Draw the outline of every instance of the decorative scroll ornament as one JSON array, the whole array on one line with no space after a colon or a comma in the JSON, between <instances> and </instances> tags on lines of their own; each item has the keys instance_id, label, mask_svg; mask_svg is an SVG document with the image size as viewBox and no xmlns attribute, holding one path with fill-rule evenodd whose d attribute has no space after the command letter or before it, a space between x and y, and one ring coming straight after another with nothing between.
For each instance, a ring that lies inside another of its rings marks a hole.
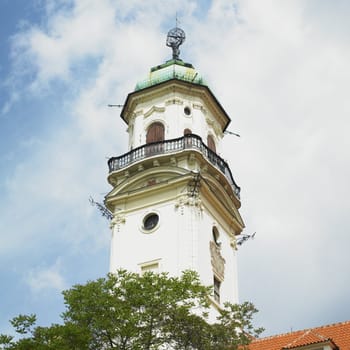
<instances>
[{"instance_id":1,"label":"decorative scroll ornament","mask_svg":"<svg viewBox=\"0 0 350 350\"><path fill-rule=\"evenodd\" d=\"M171 47L173 52L173 57L174 61L179 59L180 52L179 48L181 44L182 45L185 40L185 32L181 29L177 27L175 27L168 32L166 43L166 46Z\"/></svg>"},{"instance_id":2,"label":"decorative scroll ornament","mask_svg":"<svg viewBox=\"0 0 350 350\"><path fill-rule=\"evenodd\" d=\"M225 261L220 252L220 248L219 247L215 242L211 241L210 242L211 262L214 273L222 280L224 279Z\"/></svg>"},{"instance_id":3,"label":"decorative scroll ornament","mask_svg":"<svg viewBox=\"0 0 350 350\"><path fill-rule=\"evenodd\" d=\"M230 246L235 250L237 250L237 241L235 236L233 236L230 240Z\"/></svg>"},{"instance_id":4,"label":"decorative scroll ornament","mask_svg":"<svg viewBox=\"0 0 350 350\"><path fill-rule=\"evenodd\" d=\"M115 225L118 233L120 230L120 226L126 222L125 215L121 214L116 214L113 219L112 218L110 226L112 230Z\"/></svg>"},{"instance_id":5,"label":"decorative scroll ornament","mask_svg":"<svg viewBox=\"0 0 350 350\"><path fill-rule=\"evenodd\" d=\"M182 216L183 214L183 210L185 206L190 206L195 207L199 209L199 211L202 211L203 209L202 202L198 195L193 197L191 196L185 195L178 198L175 204L175 208L178 209L180 209Z\"/></svg>"}]
</instances>

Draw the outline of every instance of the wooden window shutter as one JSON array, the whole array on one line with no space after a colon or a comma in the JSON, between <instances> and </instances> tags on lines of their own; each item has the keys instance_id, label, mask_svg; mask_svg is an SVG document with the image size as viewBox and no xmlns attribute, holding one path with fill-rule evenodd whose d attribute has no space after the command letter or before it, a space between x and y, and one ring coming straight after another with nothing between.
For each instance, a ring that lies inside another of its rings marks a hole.
<instances>
[{"instance_id":1,"label":"wooden window shutter","mask_svg":"<svg viewBox=\"0 0 350 350\"><path fill-rule=\"evenodd\" d=\"M164 128L163 124L159 122L154 122L156 123L151 124L149 128L148 129L146 137L146 144L154 142L164 141Z\"/></svg>"},{"instance_id":2,"label":"wooden window shutter","mask_svg":"<svg viewBox=\"0 0 350 350\"><path fill-rule=\"evenodd\" d=\"M209 149L216 153L216 146L212 135L208 135L207 140L207 145Z\"/></svg>"}]
</instances>

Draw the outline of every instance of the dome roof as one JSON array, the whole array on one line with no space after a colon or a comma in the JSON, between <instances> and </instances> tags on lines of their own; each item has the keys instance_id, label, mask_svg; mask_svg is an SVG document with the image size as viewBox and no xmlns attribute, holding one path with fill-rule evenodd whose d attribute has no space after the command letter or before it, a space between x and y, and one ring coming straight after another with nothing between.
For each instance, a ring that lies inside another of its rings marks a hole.
<instances>
[{"instance_id":1,"label":"dome roof","mask_svg":"<svg viewBox=\"0 0 350 350\"><path fill-rule=\"evenodd\" d=\"M161 65L156 66L150 69L150 72L148 78L142 81L138 82L135 88L135 92L143 89L172 79L176 79L201 85L207 85L199 74L190 63L186 63L181 60L176 60L172 59Z\"/></svg>"}]
</instances>

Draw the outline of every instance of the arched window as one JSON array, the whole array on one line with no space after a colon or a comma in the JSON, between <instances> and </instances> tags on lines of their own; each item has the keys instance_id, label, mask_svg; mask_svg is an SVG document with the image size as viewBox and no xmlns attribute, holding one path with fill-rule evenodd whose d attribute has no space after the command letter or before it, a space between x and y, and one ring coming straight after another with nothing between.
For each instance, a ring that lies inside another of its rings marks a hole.
<instances>
[{"instance_id":1,"label":"arched window","mask_svg":"<svg viewBox=\"0 0 350 350\"><path fill-rule=\"evenodd\" d=\"M214 139L212 135L208 135L207 140L207 145L209 149L216 153L216 147Z\"/></svg>"},{"instance_id":2,"label":"arched window","mask_svg":"<svg viewBox=\"0 0 350 350\"><path fill-rule=\"evenodd\" d=\"M188 128L184 129L184 137L185 135L184 142L184 147L187 148L191 148L192 142L192 137L190 136L192 133L193 132L189 129Z\"/></svg>"},{"instance_id":3,"label":"arched window","mask_svg":"<svg viewBox=\"0 0 350 350\"><path fill-rule=\"evenodd\" d=\"M155 142L164 141L164 126L162 123L158 122L155 122L151 124L147 131L146 140L147 145L149 143Z\"/></svg>"},{"instance_id":4,"label":"arched window","mask_svg":"<svg viewBox=\"0 0 350 350\"><path fill-rule=\"evenodd\" d=\"M221 282L214 274L213 278L214 300L218 303L220 303L220 292Z\"/></svg>"},{"instance_id":5,"label":"arched window","mask_svg":"<svg viewBox=\"0 0 350 350\"><path fill-rule=\"evenodd\" d=\"M212 231L213 240L218 247L222 246L221 245L219 238L219 232L217 228L218 227L213 226Z\"/></svg>"}]
</instances>

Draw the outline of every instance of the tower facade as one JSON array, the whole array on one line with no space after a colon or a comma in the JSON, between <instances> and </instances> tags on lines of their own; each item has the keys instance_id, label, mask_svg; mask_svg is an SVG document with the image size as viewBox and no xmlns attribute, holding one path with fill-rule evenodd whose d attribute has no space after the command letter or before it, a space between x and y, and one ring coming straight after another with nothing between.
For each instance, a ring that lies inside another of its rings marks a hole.
<instances>
[{"instance_id":1,"label":"tower facade","mask_svg":"<svg viewBox=\"0 0 350 350\"><path fill-rule=\"evenodd\" d=\"M240 189L235 182L229 166L221 157L221 142L225 130L230 122L230 118L194 67L176 57L151 69L148 78L138 83L134 91L128 95L120 115L126 124L129 137L128 153L108 159L109 170L108 181L113 187L105 198L105 205L113 213L110 266L111 272L119 268L141 273L145 271L167 272L171 275L180 275L182 271L189 269L197 271L204 285L213 285L213 303L219 305L222 301L238 302L236 262L236 236L240 234L244 225L238 210L240 206Z\"/></svg>"}]
</instances>

